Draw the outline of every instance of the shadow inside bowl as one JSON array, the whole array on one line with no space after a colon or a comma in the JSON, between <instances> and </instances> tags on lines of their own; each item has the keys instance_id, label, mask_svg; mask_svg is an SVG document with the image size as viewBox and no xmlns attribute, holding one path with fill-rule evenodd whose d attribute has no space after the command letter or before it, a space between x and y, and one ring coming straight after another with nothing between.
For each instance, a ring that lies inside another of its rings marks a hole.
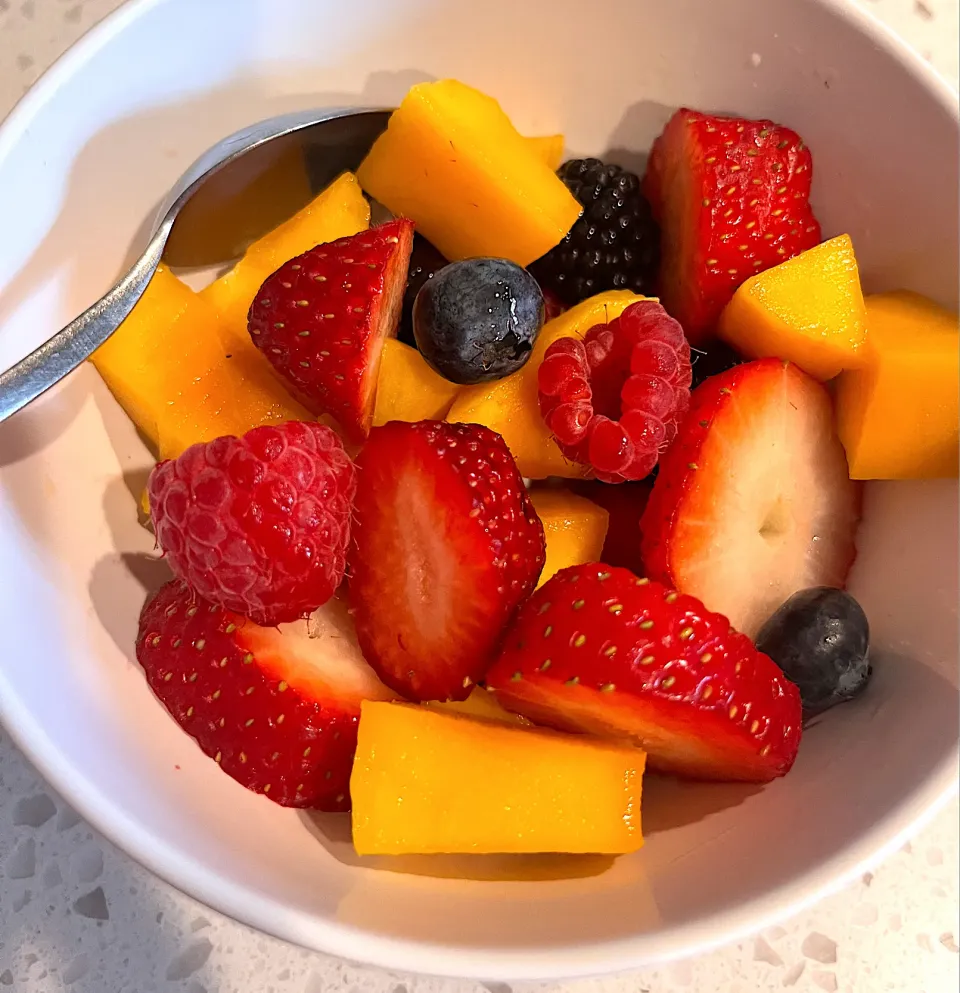
<instances>
[{"instance_id":1,"label":"shadow inside bowl","mask_svg":"<svg viewBox=\"0 0 960 993\"><path fill-rule=\"evenodd\" d=\"M621 119L609 136L607 149L597 156L603 161L614 164L633 172L642 178L645 173L649 154L647 137L652 134L659 134L677 108L651 100L641 100L627 107Z\"/></svg>"},{"instance_id":2,"label":"shadow inside bowl","mask_svg":"<svg viewBox=\"0 0 960 993\"><path fill-rule=\"evenodd\" d=\"M117 552L100 558L92 571L89 582L90 598L100 624L123 654L134 664L136 638L138 630L140 612L148 599L173 576L167 564L157 556L139 552ZM129 575L135 579L134 585L127 581Z\"/></svg>"},{"instance_id":3,"label":"shadow inside bowl","mask_svg":"<svg viewBox=\"0 0 960 993\"><path fill-rule=\"evenodd\" d=\"M645 776L643 786L642 824L645 837L649 838L661 832L700 822L723 811L740 805L763 790L763 785L755 783L723 783L683 781L673 777L651 773Z\"/></svg>"}]
</instances>

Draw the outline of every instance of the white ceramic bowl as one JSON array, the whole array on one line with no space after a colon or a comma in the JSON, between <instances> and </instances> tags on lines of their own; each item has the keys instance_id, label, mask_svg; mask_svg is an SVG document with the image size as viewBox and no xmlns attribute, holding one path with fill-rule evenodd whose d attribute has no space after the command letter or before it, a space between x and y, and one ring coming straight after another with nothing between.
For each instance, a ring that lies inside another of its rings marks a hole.
<instances>
[{"instance_id":1,"label":"white ceramic bowl","mask_svg":"<svg viewBox=\"0 0 960 993\"><path fill-rule=\"evenodd\" d=\"M578 862L574 878L549 879L555 863L539 862L540 880L511 880L512 864L450 859L358 860L342 818L309 818L243 791L206 760L152 697L132 656L138 610L157 573L151 538L136 523L135 497L150 461L138 438L91 368L84 368L36 406L0 428L0 704L5 725L44 774L104 834L171 883L216 908L285 939L354 959L411 971L502 979L572 976L630 967L728 941L814 900L900 841L952 790L957 774L957 488L953 482L871 485L852 587L870 615L875 637L876 679L862 700L832 712L806 735L794 772L766 789L650 782L643 806L648 845L633 858ZM807 0L523 0L141 0L128 4L85 38L28 95L0 131L0 365L9 364L86 306L115 279L165 190L201 149L246 123L297 107L394 104L414 81L453 74L496 95L525 133L565 132L571 153L642 152L677 104L773 117L799 130L815 152L815 204L826 234L852 232L868 290L906 286L957 306L957 100L927 67L867 16L834 2Z\"/></svg>"}]
</instances>

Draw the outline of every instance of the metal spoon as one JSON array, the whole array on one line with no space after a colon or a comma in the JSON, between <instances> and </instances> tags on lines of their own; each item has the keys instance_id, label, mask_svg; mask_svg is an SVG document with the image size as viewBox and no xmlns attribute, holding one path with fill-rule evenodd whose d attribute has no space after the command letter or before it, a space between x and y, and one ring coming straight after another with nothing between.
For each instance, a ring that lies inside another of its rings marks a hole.
<instances>
[{"instance_id":1,"label":"metal spoon","mask_svg":"<svg viewBox=\"0 0 960 993\"><path fill-rule=\"evenodd\" d=\"M142 295L161 261L173 267L207 268L235 260L251 242L293 215L344 169L355 169L387 124L390 110L326 109L287 114L262 121L225 138L201 155L176 183L162 205L147 248L129 271L100 299L28 356L0 375L0 422L13 415L80 365L120 326Z\"/></svg>"}]
</instances>

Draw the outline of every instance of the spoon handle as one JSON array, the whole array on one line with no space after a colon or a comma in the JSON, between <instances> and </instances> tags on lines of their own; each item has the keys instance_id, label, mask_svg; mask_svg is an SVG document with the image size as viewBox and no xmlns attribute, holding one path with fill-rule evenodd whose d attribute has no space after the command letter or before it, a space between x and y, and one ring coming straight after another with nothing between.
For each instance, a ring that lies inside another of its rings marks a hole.
<instances>
[{"instance_id":1,"label":"spoon handle","mask_svg":"<svg viewBox=\"0 0 960 993\"><path fill-rule=\"evenodd\" d=\"M151 241L144 253L131 269L109 292L52 337L8 370L0 374L0 423L27 405L76 368L107 340L129 314L142 295L159 264L169 228L167 224Z\"/></svg>"}]
</instances>

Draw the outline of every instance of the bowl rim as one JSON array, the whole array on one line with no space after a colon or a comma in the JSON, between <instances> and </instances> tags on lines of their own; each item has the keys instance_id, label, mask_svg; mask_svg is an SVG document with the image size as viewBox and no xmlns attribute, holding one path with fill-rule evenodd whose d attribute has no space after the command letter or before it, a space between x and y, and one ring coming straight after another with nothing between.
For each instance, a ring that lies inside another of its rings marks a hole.
<instances>
[{"instance_id":1,"label":"bowl rim","mask_svg":"<svg viewBox=\"0 0 960 993\"><path fill-rule=\"evenodd\" d=\"M799 876L728 912L692 919L665 932L550 950L513 950L468 948L372 935L363 929L297 912L261 896L253 901L248 890L202 864L127 815L115 798L99 789L54 748L42 726L20 701L0 668L0 720L11 738L52 787L109 841L142 866L183 893L237 921L285 941L351 961L414 974L505 981L559 980L595 976L645 967L688 956L700 955L742 939L800 912L843 887L895 851L924 826L959 792L960 756L947 757L923 783L868 832L805 875ZM59 87L134 21L167 0L128 0L90 28L39 77L0 124L0 165ZM954 120L960 133L960 98L956 89L894 31L869 10L848 0L801 0L850 24L915 77L929 96Z\"/></svg>"}]
</instances>

